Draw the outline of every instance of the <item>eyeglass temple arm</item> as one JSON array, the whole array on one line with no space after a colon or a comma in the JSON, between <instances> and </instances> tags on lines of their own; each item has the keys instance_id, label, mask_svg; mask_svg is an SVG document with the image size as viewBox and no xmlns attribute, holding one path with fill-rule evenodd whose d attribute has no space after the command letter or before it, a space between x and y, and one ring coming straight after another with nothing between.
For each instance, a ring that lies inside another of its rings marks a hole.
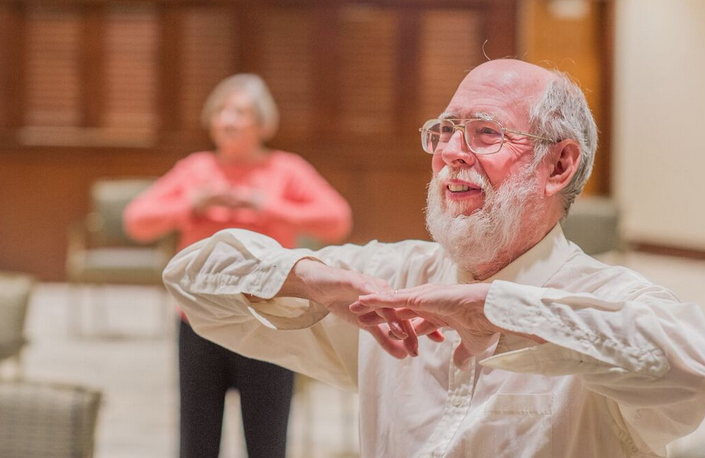
<instances>
[{"instance_id":1,"label":"eyeglass temple arm","mask_svg":"<svg viewBox=\"0 0 705 458\"><path fill-rule=\"evenodd\" d=\"M551 139L541 136L533 134L523 132L505 128L504 130L507 132L510 132L515 134L529 137L537 139L540 139L548 141L552 141Z\"/></svg>"}]
</instances>

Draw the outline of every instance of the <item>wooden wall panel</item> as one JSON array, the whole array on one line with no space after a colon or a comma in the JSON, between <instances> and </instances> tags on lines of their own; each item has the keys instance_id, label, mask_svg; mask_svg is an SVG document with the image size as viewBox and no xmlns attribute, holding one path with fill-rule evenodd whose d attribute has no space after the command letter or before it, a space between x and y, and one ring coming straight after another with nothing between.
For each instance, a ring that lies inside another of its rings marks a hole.
<instances>
[{"instance_id":1,"label":"wooden wall panel","mask_svg":"<svg viewBox=\"0 0 705 458\"><path fill-rule=\"evenodd\" d=\"M354 235L356 241L363 243L371 239L378 239L382 241L397 241L407 239L429 239L425 229L423 212L426 196L426 187L431 175L429 162L428 170L409 171L399 170L390 170L368 171L360 177L360 184L363 191L362 198L353 199L352 203L357 220L358 229Z\"/></svg>"},{"instance_id":2,"label":"wooden wall panel","mask_svg":"<svg viewBox=\"0 0 705 458\"><path fill-rule=\"evenodd\" d=\"M8 82L9 72L8 72L10 53L7 45L0 47L0 130L4 130L8 122L8 115L7 104L9 95ZM0 43L9 43L10 16L9 11L10 7L5 4L0 4Z\"/></svg>"},{"instance_id":3,"label":"wooden wall panel","mask_svg":"<svg viewBox=\"0 0 705 458\"><path fill-rule=\"evenodd\" d=\"M61 148L41 149L29 151L3 152L0 158L0 215L4 215L0 224L0 270L14 270L32 273L45 280L63 280L67 240L66 235L70 224L84 216L88 210L90 185L95 180L102 177L137 176L158 176L167 171L180 156L172 154L146 155L142 152L113 150L103 151L99 154L90 149Z\"/></svg>"},{"instance_id":4,"label":"wooden wall panel","mask_svg":"<svg viewBox=\"0 0 705 458\"><path fill-rule=\"evenodd\" d=\"M350 204L354 214L354 229L350 241L354 243L365 243L373 239L388 242L410 239L429 239L425 229L424 212L426 193L426 186L431 176L430 162L427 169L423 167L413 171L384 169L375 171L365 170L344 170L339 168L322 166L319 170L346 198Z\"/></svg>"}]
</instances>

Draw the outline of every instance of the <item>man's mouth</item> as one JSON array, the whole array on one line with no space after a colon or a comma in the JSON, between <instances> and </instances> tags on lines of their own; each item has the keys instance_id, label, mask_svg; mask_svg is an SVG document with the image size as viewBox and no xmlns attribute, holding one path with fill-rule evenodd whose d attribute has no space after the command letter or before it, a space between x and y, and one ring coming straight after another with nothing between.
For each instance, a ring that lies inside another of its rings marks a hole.
<instances>
[{"instance_id":1,"label":"man's mouth","mask_svg":"<svg viewBox=\"0 0 705 458\"><path fill-rule=\"evenodd\" d=\"M446 185L446 189L450 192L454 194L458 194L472 192L480 191L481 190L479 186L467 183L459 183L450 183Z\"/></svg>"},{"instance_id":2,"label":"man's mouth","mask_svg":"<svg viewBox=\"0 0 705 458\"><path fill-rule=\"evenodd\" d=\"M466 185L451 184L447 186L447 189L452 192L465 192L470 190L470 187Z\"/></svg>"}]
</instances>

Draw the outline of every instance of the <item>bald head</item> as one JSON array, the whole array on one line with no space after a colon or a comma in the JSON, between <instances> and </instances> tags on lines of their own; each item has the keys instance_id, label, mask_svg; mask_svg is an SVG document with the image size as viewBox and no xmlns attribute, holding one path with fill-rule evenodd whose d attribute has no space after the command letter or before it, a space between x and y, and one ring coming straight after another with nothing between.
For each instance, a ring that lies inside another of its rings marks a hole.
<instances>
[{"instance_id":1,"label":"bald head","mask_svg":"<svg viewBox=\"0 0 705 458\"><path fill-rule=\"evenodd\" d=\"M541 67L518 60L502 59L483 63L472 70L462 81L448 107L447 111L462 118L467 118L476 113L487 113L498 117L500 121L508 122L510 120L521 123L511 127L516 128L528 128L530 111L535 102L543 95L549 83L557 78L556 74Z\"/></svg>"},{"instance_id":2,"label":"bald head","mask_svg":"<svg viewBox=\"0 0 705 458\"><path fill-rule=\"evenodd\" d=\"M504 83L511 84L529 84L542 83L544 84L556 78L553 72L536 65L519 60L511 59L499 59L482 63L469 72L468 77L478 77L485 75L500 80Z\"/></svg>"},{"instance_id":3,"label":"bald head","mask_svg":"<svg viewBox=\"0 0 705 458\"><path fill-rule=\"evenodd\" d=\"M466 77L462 84L482 84L489 85L514 96L518 99L540 96L544 91L548 83L556 79L556 75L552 72L536 65L517 60L504 59L486 62L473 69Z\"/></svg>"}]
</instances>

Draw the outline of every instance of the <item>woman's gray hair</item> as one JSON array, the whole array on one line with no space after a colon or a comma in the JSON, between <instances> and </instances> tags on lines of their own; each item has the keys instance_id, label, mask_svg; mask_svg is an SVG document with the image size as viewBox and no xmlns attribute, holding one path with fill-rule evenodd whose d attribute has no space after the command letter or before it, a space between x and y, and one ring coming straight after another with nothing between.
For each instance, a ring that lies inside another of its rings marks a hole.
<instances>
[{"instance_id":1,"label":"woman's gray hair","mask_svg":"<svg viewBox=\"0 0 705 458\"><path fill-rule=\"evenodd\" d=\"M551 139L557 142L566 139L572 139L578 142L580 149L580 157L577 170L570 182L561 192L563 198L564 216L568 215L568 210L576 198L582 191L592 171L597 145L597 127L582 90L565 73L554 71L556 78L548 84L544 93L540 99L531 109L530 118L532 132L537 135ZM542 141L538 141L535 150L535 163L540 162L548 151L552 144Z\"/></svg>"},{"instance_id":2,"label":"woman's gray hair","mask_svg":"<svg viewBox=\"0 0 705 458\"><path fill-rule=\"evenodd\" d=\"M202 125L206 130L210 130L212 116L222 110L229 95L236 92L246 93L252 100L254 110L259 124L262 129L262 142L270 139L276 134L279 124L279 111L272 95L263 79L257 75L244 73L231 76L221 81L213 90L208 97L204 105L201 116Z\"/></svg>"}]
</instances>

